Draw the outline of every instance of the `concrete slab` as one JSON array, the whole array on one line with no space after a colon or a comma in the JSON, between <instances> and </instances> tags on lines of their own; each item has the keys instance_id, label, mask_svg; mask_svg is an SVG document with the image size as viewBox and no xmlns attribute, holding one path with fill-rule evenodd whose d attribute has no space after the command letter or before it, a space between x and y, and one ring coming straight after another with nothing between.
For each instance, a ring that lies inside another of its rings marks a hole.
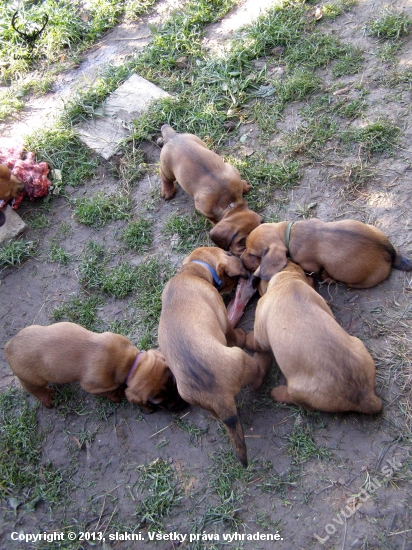
<instances>
[{"instance_id":1,"label":"concrete slab","mask_svg":"<svg viewBox=\"0 0 412 550\"><path fill-rule=\"evenodd\" d=\"M114 154L121 141L130 135L130 123L148 109L150 104L155 100L171 96L157 86L138 75L134 74L114 92L108 98L102 107L98 109L96 113L98 117L89 122L77 126L77 132L81 140L88 146L107 160Z\"/></svg>"},{"instance_id":2,"label":"concrete slab","mask_svg":"<svg viewBox=\"0 0 412 550\"><path fill-rule=\"evenodd\" d=\"M25 230L27 226L16 212L7 204L6 207L2 209L5 215L6 219L4 225L0 227L0 243L2 243L21 234Z\"/></svg>"}]
</instances>

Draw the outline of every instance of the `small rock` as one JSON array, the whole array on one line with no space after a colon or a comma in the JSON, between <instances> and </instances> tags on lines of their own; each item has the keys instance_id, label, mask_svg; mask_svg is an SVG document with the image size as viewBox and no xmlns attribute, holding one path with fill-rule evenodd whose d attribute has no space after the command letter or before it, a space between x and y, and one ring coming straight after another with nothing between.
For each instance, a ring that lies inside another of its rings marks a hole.
<instances>
[{"instance_id":1,"label":"small rock","mask_svg":"<svg viewBox=\"0 0 412 550\"><path fill-rule=\"evenodd\" d=\"M186 56L182 56L177 59L175 63L178 68L183 69L187 66L188 62L188 58Z\"/></svg>"},{"instance_id":2,"label":"small rock","mask_svg":"<svg viewBox=\"0 0 412 550\"><path fill-rule=\"evenodd\" d=\"M157 146L159 147L163 147L164 143L164 141L162 137L158 137L156 141Z\"/></svg>"},{"instance_id":3,"label":"small rock","mask_svg":"<svg viewBox=\"0 0 412 550\"><path fill-rule=\"evenodd\" d=\"M271 50L271 54L278 57L282 56L285 50L285 47L283 46L277 46Z\"/></svg>"},{"instance_id":4,"label":"small rock","mask_svg":"<svg viewBox=\"0 0 412 550\"><path fill-rule=\"evenodd\" d=\"M236 127L236 123L233 121L229 120L224 123L224 127L227 131L231 131L235 129Z\"/></svg>"}]
</instances>

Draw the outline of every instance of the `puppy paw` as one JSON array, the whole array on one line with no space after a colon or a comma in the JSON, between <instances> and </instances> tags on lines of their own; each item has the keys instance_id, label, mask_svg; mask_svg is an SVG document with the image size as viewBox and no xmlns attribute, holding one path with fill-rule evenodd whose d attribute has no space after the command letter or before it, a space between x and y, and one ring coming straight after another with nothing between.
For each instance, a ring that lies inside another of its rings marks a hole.
<instances>
[{"instance_id":1,"label":"puppy paw","mask_svg":"<svg viewBox=\"0 0 412 550\"><path fill-rule=\"evenodd\" d=\"M282 385L272 389L270 393L270 397L275 401L289 404L293 404L293 402L290 397L288 389L286 385Z\"/></svg>"},{"instance_id":2,"label":"puppy paw","mask_svg":"<svg viewBox=\"0 0 412 550\"><path fill-rule=\"evenodd\" d=\"M42 393L41 395L36 395L36 396L44 406L48 408L52 408L53 406L54 392L55 391L50 388L46 388Z\"/></svg>"},{"instance_id":3,"label":"puppy paw","mask_svg":"<svg viewBox=\"0 0 412 550\"><path fill-rule=\"evenodd\" d=\"M175 196L176 192L176 188L173 183L172 185L163 183L162 186L161 193L161 197L166 200L170 200L171 199Z\"/></svg>"},{"instance_id":4,"label":"puppy paw","mask_svg":"<svg viewBox=\"0 0 412 550\"><path fill-rule=\"evenodd\" d=\"M246 334L244 330L239 328L237 328L236 330L235 328L236 338L236 345L241 348L242 348L245 346Z\"/></svg>"}]
</instances>

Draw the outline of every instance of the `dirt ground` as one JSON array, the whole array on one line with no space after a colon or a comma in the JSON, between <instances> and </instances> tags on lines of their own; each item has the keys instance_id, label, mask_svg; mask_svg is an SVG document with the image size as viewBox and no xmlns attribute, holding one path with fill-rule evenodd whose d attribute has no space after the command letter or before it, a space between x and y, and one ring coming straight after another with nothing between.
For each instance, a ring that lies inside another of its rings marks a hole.
<instances>
[{"instance_id":1,"label":"dirt ground","mask_svg":"<svg viewBox=\"0 0 412 550\"><path fill-rule=\"evenodd\" d=\"M176 416L161 411L148 416L126 402L117 407L100 402L80 390L74 390L79 404L72 408L37 409L38 427L46 433L42 458L71 478L72 488L65 502L50 509L41 501L31 512L2 503L0 522L0 548L90 548L92 542L26 544L10 541L10 532L102 531L107 540L92 545L105 548L196 548L329 549L412 549L411 398L411 301L412 279L407 272L393 271L389 279L372 289L356 291L341 285L322 286L320 291L346 332L362 339L377 362L377 392L385 403L380 415L308 413L300 409L273 403L268 397L269 390L282 379L275 364L262 389L241 391L238 402L251 464L248 477L233 477L229 470L237 468L231 460L226 434L207 412L194 406ZM263 214L293 221L308 213L327 221L354 218L380 227L399 251L412 258L412 149L411 92L380 85L377 77L386 69L373 53L376 43L362 31L366 22L386 3L361 1L352 9L323 28L364 50L366 59L359 75L341 78L342 88L360 80L369 89L367 116L373 120L377 114L389 115L401 129L399 145L392 157L384 153L373 160L374 177L358 192L345 192L344 167L358 160L351 153L338 163L329 149L320 160L304 164L302 182L291 191L279 191ZM46 229L26 229L25 239L40 241L37 256L19 267L1 271L0 348L25 325L53 323L53 310L79 291L78 273L74 263L66 267L46 261L50 246L65 222L73 231L59 242L77 259L90 239L114 250L125 221L112 222L98 231L75 222L68 199L119 188L110 162L102 162L99 177L79 188L67 190L67 197L54 197L47 215L52 222ZM194 202L180 190L169 204L155 195L160 183L156 165L161 150L153 143L144 143L148 163L155 165L132 190L134 213L152 196L155 240L150 253L166 257L178 267L184 256L170 251L170 238L159 231L172 212L192 212ZM46 101L55 106L62 100L61 89L75 84L86 68L126 55L136 45L134 40L117 40L123 36L148 41L147 22L163 15L157 14L113 30L76 70L66 75ZM139 516L139 503L150 497L154 487L139 488L143 470L158 459L170 467L177 484L175 496L163 518L162 527L147 529ZM324 455L303 460L290 453L290 434L311 433L317 448L326 449ZM243 125L221 148L242 154L245 134L249 148L259 149L259 131L255 125ZM283 134L291 132L299 125L302 102L289 104L273 135L274 148ZM129 299L108 298L98 313L103 322L133 315ZM163 533L216 535L213 541L149 541L148 530ZM244 5L220 23L211 26L206 35L210 48L231 33L229 23ZM32 123L28 112L16 122L2 125L2 135L16 135ZM19 386L2 354L0 358L0 383L2 387ZM412 64L412 37L408 35L398 55L400 68ZM109 541L109 534L140 532L146 541L130 542ZM253 329L255 298L239 325L248 330ZM42 205L25 202L18 212L25 221ZM224 541L223 534L256 535L253 540ZM406 0L391 3L412 17L412 5ZM257 540L258 534L278 534L280 541ZM222 496L218 484L227 478L231 488ZM142 260L129 252L124 257L134 265ZM196 436L183 426L186 421L198 428ZM327 68L320 72L324 82L330 77ZM32 104L33 112L45 107Z\"/></svg>"}]
</instances>

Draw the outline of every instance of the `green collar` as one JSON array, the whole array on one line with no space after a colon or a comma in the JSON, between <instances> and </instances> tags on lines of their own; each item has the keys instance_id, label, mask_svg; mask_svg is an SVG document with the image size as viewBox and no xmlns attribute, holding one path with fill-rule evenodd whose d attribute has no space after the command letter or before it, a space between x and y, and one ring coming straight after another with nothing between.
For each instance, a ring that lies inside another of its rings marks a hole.
<instances>
[{"instance_id":1,"label":"green collar","mask_svg":"<svg viewBox=\"0 0 412 550\"><path fill-rule=\"evenodd\" d=\"M290 241L291 230L294 223L295 222L289 222L289 223L286 230L285 241L285 245L287 249L287 254L290 258L290 253L289 249Z\"/></svg>"}]
</instances>

